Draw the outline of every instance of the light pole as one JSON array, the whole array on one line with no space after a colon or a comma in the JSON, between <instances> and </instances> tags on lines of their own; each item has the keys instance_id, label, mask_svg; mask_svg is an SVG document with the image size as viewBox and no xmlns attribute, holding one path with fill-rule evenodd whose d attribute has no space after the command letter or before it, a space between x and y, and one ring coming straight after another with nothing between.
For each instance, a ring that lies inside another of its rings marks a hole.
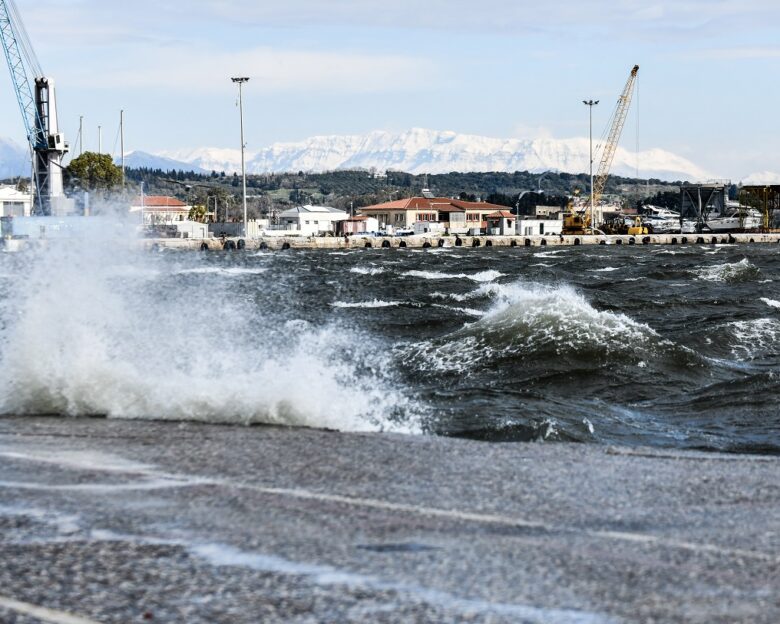
<instances>
[{"instance_id":1,"label":"light pole","mask_svg":"<svg viewBox=\"0 0 780 624\"><path fill-rule=\"evenodd\" d=\"M592 115L593 107L599 104L599 100L595 100L583 100L583 103L589 107L589 124L590 158L590 223L591 231L593 230L594 204L594 187L593 164L593 143L592 120Z\"/></svg>"},{"instance_id":2,"label":"light pole","mask_svg":"<svg viewBox=\"0 0 780 624\"><path fill-rule=\"evenodd\" d=\"M242 169L243 191L243 237L247 237L248 224L247 217L247 194L246 177L245 154L244 127L243 104L242 92L243 90L243 84L249 81L249 77L234 77L230 79L239 86L239 93L240 120L241 128L241 161Z\"/></svg>"}]
</instances>

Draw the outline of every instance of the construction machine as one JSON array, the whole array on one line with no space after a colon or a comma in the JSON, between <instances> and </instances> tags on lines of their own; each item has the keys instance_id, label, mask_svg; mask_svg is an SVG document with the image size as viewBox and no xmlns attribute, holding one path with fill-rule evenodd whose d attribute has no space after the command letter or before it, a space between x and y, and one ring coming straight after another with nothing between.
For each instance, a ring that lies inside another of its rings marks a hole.
<instances>
[{"instance_id":1,"label":"construction machine","mask_svg":"<svg viewBox=\"0 0 780 624\"><path fill-rule=\"evenodd\" d=\"M591 191L591 205L596 206L604 192L609 174L628 114L639 69L639 65L634 65L610 119L609 130L602 152L598 169ZM569 206L569 212L564 218L563 233L581 235L587 233L594 233L594 215L576 211L573 202Z\"/></svg>"},{"instance_id":2,"label":"construction machine","mask_svg":"<svg viewBox=\"0 0 780 624\"><path fill-rule=\"evenodd\" d=\"M35 196L34 214L43 216L66 214L72 207L72 201L65 197L63 187L63 157L67 154L69 147L59 128L54 80L44 75L34 51L14 0L0 0L0 36L33 158L33 188Z\"/></svg>"}]
</instances>

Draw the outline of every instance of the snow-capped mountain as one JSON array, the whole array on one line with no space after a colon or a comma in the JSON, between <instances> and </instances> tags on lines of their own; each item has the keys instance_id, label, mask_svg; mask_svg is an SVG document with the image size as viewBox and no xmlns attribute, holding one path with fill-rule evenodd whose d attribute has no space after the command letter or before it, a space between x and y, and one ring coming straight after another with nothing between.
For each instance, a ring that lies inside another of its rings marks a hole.
<instances>
[{"instance_id":1,"label":"snow-capped mountain","mask_svg":"<svg viewBox=\"0 0 780 624\"><path fill-rule=\"evenodd\" d=\"M372 168L382 171L389 169L415 173L479 172L493 171L508 172L527 170L533 172L552 170L575 173L588 171L589 143L587 138L557 139L503 139L421 129L413 129L402 133L375 131L365 135L317 136L295 143L277 143L260 151L247 154L247 172L255 173L301 171L316 172L341 169ZM683 157L661 149L651 149L635 154L619 146L611 170L616 175L635 176L638 168L640 176L664 179L705 180L714 176ZM236 149L200 149L159 152L158 156L187 164L187 168L233 173L240 170L240 151Z\"/></svg>"},{"instance_id":2,"label":"snow-capped mountain","mask_svg":"<svg viewBox=\"0 0 780 624\"><path fill-rule=\"evenodd\" d=\"M757 172L750 175L741 180L742 185L773 185L780 184L780 173L768 171L764 171L762 172Z\"/></svg>"},{"instance_id":3,"label":"snow-capped mountain","mask_svg":"<svg viewBox=\"0 0 780 624\"><path fill-rule=\"evenodd\" d=\"M178 171L194 171L198 173L205 173L199 168L188 162L171 159L163 156L151 154L141 151L135 151L125 156L125 166L129 168L142 168L159 169L165 171L177 170ZM116 158L114 163L119 164L121 159Z\"/></svg>"}]
</instances>

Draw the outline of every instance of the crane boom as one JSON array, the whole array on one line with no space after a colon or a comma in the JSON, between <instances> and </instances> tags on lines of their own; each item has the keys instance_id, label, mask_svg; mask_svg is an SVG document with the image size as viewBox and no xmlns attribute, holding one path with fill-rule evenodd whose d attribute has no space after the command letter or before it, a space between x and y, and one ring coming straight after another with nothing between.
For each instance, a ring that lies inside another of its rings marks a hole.
<instances>
[{"instance_id":1,"label":"crane boom","mask_svg":"<svg viewBox=\"0 0 780 624\"><path fill-rule=\"evenodd\" d=\"M62 169L62 160L69 149L63 134L59 132L54 81L44 76L36 59L17 9L13 0L0 0L0 36L33 157L33 183L36 197L35 212L40 215L49 215L62 209L67 205L64 195ZM30 73L34 79L31 85Z\"/></svg>"},{"instance_id":2,"label":"crane boom","mask_svg":"<svg viewBox=\"0 0 780 624\"><path fill-rule=\"evenodd\" d=\"M631 71L629 78L619 99L613 117L613 121L601 158L597 174L595 178L592 192L594 205L598 202L604 192L611 167L630 107L639 66L635 65Z\"/></svg>"}]
</instances>

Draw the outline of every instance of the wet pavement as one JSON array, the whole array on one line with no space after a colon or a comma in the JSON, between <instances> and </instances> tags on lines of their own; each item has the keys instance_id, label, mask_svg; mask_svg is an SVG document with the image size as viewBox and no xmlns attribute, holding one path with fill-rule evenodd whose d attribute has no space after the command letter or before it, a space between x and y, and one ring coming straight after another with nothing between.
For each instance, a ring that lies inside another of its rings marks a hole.
<instances>
[{"instance_id":1,"label":"wet pavement","mask_svg":"<svg viewBox=\"0 0 780 624\"><path fill-rule=\"evenodd\" d=\"M299 429L58 418L0 418L0 623L229 622L780 622L780 458L569 444L493 444L437 437L340 433Z\"/></svg>"}]
</instances>

